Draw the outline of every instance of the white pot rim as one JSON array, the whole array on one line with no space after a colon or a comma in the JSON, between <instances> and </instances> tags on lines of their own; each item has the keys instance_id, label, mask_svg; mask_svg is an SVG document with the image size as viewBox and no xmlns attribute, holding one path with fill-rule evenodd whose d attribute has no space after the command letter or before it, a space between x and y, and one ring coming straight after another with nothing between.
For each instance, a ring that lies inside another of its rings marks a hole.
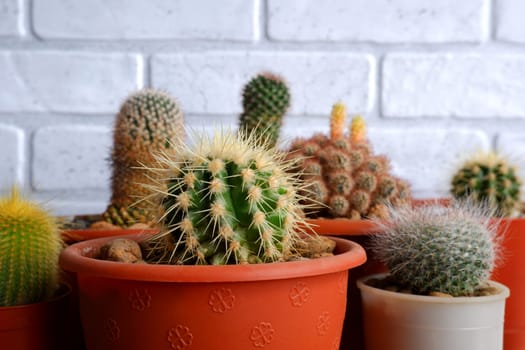
<instances>
[{"instance_id":1,"label":"white pot rim","mask_svg":"<svg viewBox=\"0 0 525 350\"><path fill-rule=\"evenodd\" d=\"M357 285L360 291L365 291L370 294L381 295L385 297L401 300L439 304L463 304L467 303L472 304L490 303L499 300L508 298L510 294L510 291L508 287L500 283L490 280L487 281L488 285L498 288L498 293L493 295L471 297L467 296L461 297L442 297L408 294L390 291L374 287L366 284L367 281L373 278L380 278L388 276L388 273L382 273L380 274L368 275L357 280Z\"/></svg>"}]
</instances>

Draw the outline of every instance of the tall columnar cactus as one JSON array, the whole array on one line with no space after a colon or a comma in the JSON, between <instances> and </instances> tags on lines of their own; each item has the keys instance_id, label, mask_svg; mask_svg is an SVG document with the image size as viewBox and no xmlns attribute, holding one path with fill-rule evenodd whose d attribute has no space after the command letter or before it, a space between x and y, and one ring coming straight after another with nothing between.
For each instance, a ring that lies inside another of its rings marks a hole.
<instances>
[{"instance_id":1,"label":"tall columnar cactus","mask_svg":"<svg viewBox=\"0 0 525 350\"><path fill-rule=\"evenodd\" d=\"M255 135L246 136L224 131L218 131L211 137L195 135L194 148L180 144L182 150L174 157L164 157L159 161L166 165L165 178L168 184L167 194L159 189L165 214L161 218L161 232L148 242L149 251L147 260L175 264L219 264L254 263L280 261L293 254L295 243L301 242L298 235L304 222L297 192L298 181L286 172L278 153L269 150L259 143Z\"/></svg>"},{"instance_id":2,"label":"tall columnar cactus","mask_svg":"<svg viewBox=\"0 0 525 350\"><path fill-rule=\"evenodd\" d=\"M307 215L314 216L345 217L355 219L378 217L385 217L387 204L401 205L410 203L410 190L408 184L390 174L389 162L386 157L373 154L372 148L366 137L366 125L363 118L359 116L353 118L349 134L345 135L344 130L346 118L346 109L342 103L338 103L333 106L330 124L330 136L316 134L308 139L299 138L293 141L287 157L295 164L293 171L300 172L307 186L303 195L308 198L304 204L309 208Z\"/></svg>"},{"instance_id":3,"label":"tall columnar cactus","mask_svg":"<svg viewBox=\"0 0 525 350\"><path fill-rule=\"evenodd\" d=\"M11 306L27 304L42 301L53 295L57 288L59 274L58 259L62 244L58 225L55 219L43 209L36 204L22 198L17 190L13 189L11 194L0 199L0 306Z\"/></svg>"},{"instance_id":4,"label":"tall columnar cactus","mask_svg":"<svg viewBox=\"0 0 525 350\"><path fill-rule=\"evenodd\" d=\"M149 204L140 200L148 197L149 193L147 186L155 181L139 167L156 167L156 161L153 154L162 152L167 153L173 152L172 143L176 140L184 137L183 113L175 100L166 93L150 89L144 89L129 96L122 106L116 118L113 134L114 139L111 159L113 168L111 201L104 215L105 220L113 224L124 227L140 222L149 223L154 217L154 213L148 212Z\"/></svg>"},{"instance_id":5,"label":"tall columnar cactus","mask_svg":"<svg viewBox=\"0 0 525 350\"><path fill-rule=\"evenodd\" d=\"M290 104L290 94L287 86L281 77L270 73L261 73L249 81L244 87L242 101L243 111L240 117L240 130L245 133L251 133L254 129L260 137L266 142L269 147L273 147L278 140L283 117L287 111Z\"/></svg>"},{"instance_id":6,"label":"tall columnar cactus","mask_svg":"<svg viewBox=\"0 0 525 350\"><path fill-rule=\"evenodd\" d=\"M431 205L414 208L408 206L395 209L391 208L389 222L378 222L383 228L382 233L374 236L373 249L379 259L386 264L394 281L398 283L400 288L408 289L417 294L428 294L432 292L439 292L457 296L470 296L481 284L488 279L495 265L497 248L495 240L496 224L492 223L484 210L471 203L453 202L449 207Z\"/></svg>"},{"instance_id":7,"label":"tall columnar cactus","mask_svg":"<svg viewBox=\"0 0 525 350\"><path fill-rule=\"evenodd\" d=\"M522 182L518 175L515 167L510 165L504 158L495 153L486 153L477 155L463 164L462 166L453 177L451 191L453 196L457 198L472 197L474 200L482 202L489 206L497 216L512 216L519 213L521 202L521 188Z\"/></svg>"}]
</instances>

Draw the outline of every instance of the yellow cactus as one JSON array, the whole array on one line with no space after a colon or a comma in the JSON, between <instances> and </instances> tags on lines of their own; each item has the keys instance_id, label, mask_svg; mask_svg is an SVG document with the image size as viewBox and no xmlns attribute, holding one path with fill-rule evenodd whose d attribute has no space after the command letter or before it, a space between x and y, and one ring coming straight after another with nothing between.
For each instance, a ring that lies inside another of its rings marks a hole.
<instances>
[{"instance_id":1,"label":"yellow cactus","mask_svg":"<svg viewBox=\"0 0 525 350\"><path fill-rule=\"evenodd\" d=\"M344 126L346 118L346 106L341 102L335 103L332 109L330 124L331 139L335 140L343 138L344 130Z\"/></svg>"},{"instance_id":2,"label":"yellow cactus","mask_svg":"<svg viewBox=\"0 0 525 350\"><path fill-rule=\"evenodd\" d=\"M363 117L359 115L353 117L351 122L350 129L350 140L352 144L360 143L366 141L366 124Z\"/></svg>"}]
</instances>

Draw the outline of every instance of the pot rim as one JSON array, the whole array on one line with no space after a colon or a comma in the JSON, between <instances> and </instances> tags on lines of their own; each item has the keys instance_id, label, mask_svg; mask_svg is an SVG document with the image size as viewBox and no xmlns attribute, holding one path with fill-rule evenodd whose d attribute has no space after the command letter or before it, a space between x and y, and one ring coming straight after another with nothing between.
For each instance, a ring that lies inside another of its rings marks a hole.
<instances>
[{"instance_id":1,"label":"pot rim","mask_svg":"<svg viewBox=\"0 0 525 350\"><path fill-rule=\"evenodd\" d=\"M139 240L148 236L143 234L135 234L94 239L73 244L62 251L60 258L60 264L63 269L81 274L93 275L97 277L126 280L166 282L240 282L268 280L275 280L299 277L313 276L344 271L362 264L366 262L366 254L364 248L354 242L340 238L330 237L336 244L336 255L309 260L258 264L212 266L208 265L178 265L132 264L100 260L88 257L104 244L116 238L126 238Z\"/></svg>"},{"instance_id":2,"label":"pot rim","mask_svg":"<svg viewBox=\"0 0 525 350\"><path fill-rule=\"evenodd\" d=\"M471 304L480 303L489 303L494 301L508 298L510 295L510 290L507 286L492 280L486 281L489 285L497 288L499 292L493 295L471 297L467 296L450 298L450 297L445 298L441 297L402 293L390 291L368 285L366 282L373 278L381 278L387 276L389 273L382 273L365 276L357 280L358 289L362 292L364 291L388 298L394 298L400 300L421 302L439 304L463 304L467 303Z\"/></svg>"}]
</instances>

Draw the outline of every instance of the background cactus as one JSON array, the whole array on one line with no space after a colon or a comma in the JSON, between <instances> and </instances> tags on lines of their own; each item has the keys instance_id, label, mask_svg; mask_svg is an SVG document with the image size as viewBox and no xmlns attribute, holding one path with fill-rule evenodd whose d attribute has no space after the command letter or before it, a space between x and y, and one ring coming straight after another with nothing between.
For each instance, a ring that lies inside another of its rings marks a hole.
<instances>
[{"instance_id":1,"label":"background cactus","mask_svg":"<svg viewBox=\"0 0 525 350\"><path fill-rule=\"evenodd\" d=\"M463 198L470 197L474 200L483 203L491 208L497 216L512 216L518 214L521 208L521 187L522 183L514 166L509 165L507 161L499 155L495 153L488 153L478 155L464 163L453 177L451 192L455 198Z\"/></svg>"},{"instance_id":2,"label":"background cactus","mask_svg":"<svg viewBox=\"0 0 525 350\"><path fill-rule=\"evenodd\" d=\"M487 212L469 203L452 202L448 207L432 205L413 208L408 206L397 208L390 208L390 221L377 221L383 228L382 233L374 236L373 249L378 259L386 264L394 281L403 289L408 289L417 294L428 294L432 292L439 292L457 296L471 296L479 286L488 279L495 265L497 246L495 242L496 223L491 223Z\"/></svg>"},{"instance_id":3,"label":"background cactus","mask_svg":"<svg viewBox=\"0 0 525 350\"><path fill-rule=\"evenodd\" d=\"M295 241L300 242L298 236L300 224L305 225L296 188L296 179L286 173L278 153L269 150L259 143L255 134L248 137L225 131L217 131L211 138L195 135L194 149L181 144L182 151L174 157L164 157L159 161L166 165L165 178L168 184L167 194L159 189L165 213L161 219L161 232L146 243L149 248L146 260L174 264L216 264L253 263L281 261L294 253Z\"/></svg>"},{"instance_id":4,"label":"background cactus","mask_svg":"<svg viewBox=\"0 0 525 350\"><path fill-rule=\"evenodd\" d=\"M307 139L300 138L293 141L287 156L296 166L291 170L302 173L302 179L308 184L303 194L308 198L304 204L309 207L307 214L312 217L317 216L344 217L355 219L386 216L386 204L399 205L410 203L411 198L408 184L390 174L389 160L385 157L373 154L372 148L366 137L366 125L362 117L355 117L352 121L349 135L344 134L346 115L345 105L338 103L333 106L330 124L330 137L319 133Z\"/></svg>"},{"instance_id":5,"label":"background cactus","mask_svg":"<svg viewBox=\"0 0 525 350\"><path fill-rule=\"evenodd\" d=\"M62 246L58 225L55 219L38 205L23 199L17 190L13 189L10 195L0 199L0 306L11 306L27 304L42 301L53 295L57 288L59 275L58 259Z\"/></svg>"},{"instance_id":6,"label":"background cactus","mask_svg":"<svg viewBox=\"0 0 525 350\"><path fill-rule=\"evenodd\" d=\"M116 118L113 134L114 139L111 159L113 168L112 181L112 195L110 203L104 214L104 219L112 224L124 227L139 223L148 223L154 219L154 213L149 212L150 205L144 201L136 202L141 199L148 198L149 192L146 185L155 182L140 167L156 167L156 161L153 155L159 152L173 152L172 141L184 137L183 114L175 100L166 93L150 89L144 89L129 96L122 106Z\"/></svg>"},{"instance_id":7,"label":"background cactus","mask_svg":"<svg viewBox=\"0 0 525 350\"><path fill-rule=\"evenodd\" d=\"M251 133L255 130L258 135L264 140L269 147L274 147L279 137L283 117L287 111L290 104L290 94L287 86L281 77L270 73L261 73L249 81L245 86L242 94L243 98L242 101L243 111L240 117L240 130L246 134Z\"/></svg>"}]
</instances>

